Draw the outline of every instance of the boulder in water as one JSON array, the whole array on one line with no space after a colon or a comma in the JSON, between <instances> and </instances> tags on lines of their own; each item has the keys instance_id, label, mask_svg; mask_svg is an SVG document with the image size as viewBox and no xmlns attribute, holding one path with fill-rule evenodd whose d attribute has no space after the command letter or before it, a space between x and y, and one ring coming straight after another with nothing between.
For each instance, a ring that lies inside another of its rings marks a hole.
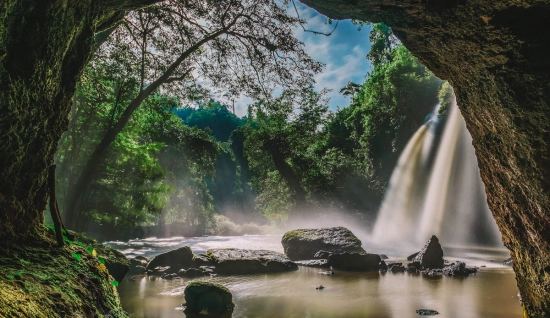
<instances>
[{"instance_id":1,"label":"boulder in water","mask_svg":"<svg viewBox=\"0 0 550 318\"><path fill-rule=\"evenodd\" d=\"M177 273L181 269L185 269L190 268L195 266L195 263L193 261L195 255L194 255L189 246L185 246L159 255L155 257L148 263L146 268L147 270L154 269L157 267L171 267L165 270L166 273Z\"/></svg>"},{"instance_id":2,"label":"boulder in water","mask_svg":"<svg viewBox=\"0 0 550 318\"><path fill-rule=\"evenodd\" d=\"M194 268L190 268L186 270L184 269L179 270L177 275L181 277L193 278L196 277L207 276L210 274L200 269Z\"/></svg>"},{"instance_id":3,"label":"boulder in water","mask_svg":"<svg viewBox=\"0 0 550 318\"><path fill-rule=\"evenodd\" d=\"M208 266L212 266L213 264L211 260L209 259L207 255L203 254L199 254L194 256L193 261L195 265L195 267Z\"/></svg>"},{"instance_id":4,"label":"boulder in water","mask_svg":"<svg viewBox=\"0 0 550 318\"><path fill-rule=\"evenodd\" d=\"M419 309L415 311L418 315L425 316L437 315L440 313L435 310L429 309Z\"/></svg>"},{"instance_id":5,"label":"boulder in water","mask_svg":"<svg viewBox=\"0 0 550 318\"><path fill-rule=\"evenodd\" d=\"M234 307L232 300L232 294L227 288L221 285L208 282L192 282L186 286L184 293L185 304L184 302L185 309L184 311L187 317L208 317L227 318L231 317Z\"/></svg>"},{"instance_id":6,"label":"boulder in water","mask_svg":"<svg viewBox=\"0 0 550 318\"><path fill-rule=\"evenodd\" d=\"M295 261L296 264L301 266L316 267L321 267L323 268L331 266L328 263L328 259L315 259L313 260L309 260Z\"/></svg>"},{"instance_id":7,"label":"boulder in water","mask_svg":"<svg viewBox=\"0 0 550 318\"><path fill-rule=\"evenodd\" d=\"M365 252L353 252L331 253L325 251L321 251L315 255L322 254L327 257L328 265L336 269L344 270L349 271L378 271L381 260L380 256L376 254L369 254Z\"/></svg>"},{"instance_id":8,"label":"boulder in water","mask_svg":"<svg viewBox=\"0 0 550 318\"><path fill-rule=\"evenodd\" d=\"M349 229L342 227L334 227L332 228L308 229L299 229L286 232L282 239L282 244L286 255L292 260L306 260L313 259L315 255L318 251L322 250L334 253L352 252L361 253L367 253L361 246L361 242Z\"/></svg>"},{"instance_id":9,"label":"boulder in water","mask_svg":"<svg viewBox=\"0 0 550 318\"><path fill-rule=\"evenodd\" d=\"M407 259L408 261L412 261L418 254L420 252L415 252L417 253L414 253L408 256Z\"/></svg>"},{"instance_id":10,"label":"boulder in water","mask_svg":"<svg viewBox=\"0 0 550 318\"><path fill-rule=\"evenodd\" d=\"M291 261L283 254L271 251L263 250L250 250L227 248L225 249L211 249L207 251L207 256L214 264L217 273L228 275L252 274L282 272L296 270L298 269L297 264Z\"/></svg>"},{"instance_id":11,"label":"boulder in water","mask_svg":"<svg viewBox=\"0 0 550 318\"><path fill-rule=\"evenodd\" d=\"M130 276L141 275L145 274L147 270L146 270L144 266L136 265L138 266L131 267L129 271L127 272L126 276Z\"/></svg>"},{"instance_id":12,"label":"boulder in water","mask_svg":"<svg viewBox=\"0 0 550 318\"><path fill-rule=\"evenodd\" d=\"M466 264L462 262L457 262L449 265L441 269L428 269L422 272L425 274L433 276L441 275L452 276L467 276L477 273L477 268L473 267L466 267Z\"/></svg>"},{"instance_id":13,"label":"boulder in water","mask_svg":"<svg viewBox=\"0 0 550 318\"><path fill-rule=\"evenodd\" d=\"M419 262L423 268L428 269L443 268L444 264L443 255L443 251L439 242L438 238L433 234L432 237L428 240L426 244L418 253L414 258L412 262Z\"/></svg>"},{"instance_id":14,"label":"boulder in water","mask_svg":"<svg viewBox=\"0 0 550 318\"><path fill-rule=\"evenodd\" d=\"M391 263L388 263L388 271L392 272L393 273L401 273L405 271L406 269L402 264L401 262L395 262Z\"/></svg>"}]
</instances>

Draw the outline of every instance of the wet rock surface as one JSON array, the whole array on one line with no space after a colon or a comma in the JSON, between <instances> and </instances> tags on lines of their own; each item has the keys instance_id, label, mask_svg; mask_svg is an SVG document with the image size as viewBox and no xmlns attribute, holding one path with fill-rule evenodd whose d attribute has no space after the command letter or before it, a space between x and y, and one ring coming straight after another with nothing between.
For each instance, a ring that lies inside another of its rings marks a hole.
<instances>
[{"instance_id":1,"label":"wet rock surface","mask_svg":"<svg viewBox=\"0 0 550 318\"><path fill-rule=\"evenodd\" d=\"M376 254L373 254L354 252L332 253L324 251L321 251L315 255L326 257L328 265L336 269L348 271L376 271L379 269L379 265L381 261L380 256Z\"/></svg>"},{"instance_id":2,"label":"wet rock surface","mask_svg":"<svg viewBox=\"0 0 550 318\"><path fill-rule=\"evenodd\" d=\"M282 239L282 244L286 255L292 260L306 260L313 259L316 253L321 250L333 253L353 252L362 253L367 253L361 246L361 242L349 229L342 227L335 227L331 228L309 229L299 229L286 232Z\"/></svg>"},{"instance_id":3,"label":"wet rock surface","mask_svg":"<svg viewBox=\"0 0 550 318\"><path fill-rule=\"evenodd\" d=\"M138 256L134 258L129 260L130 262L130 268L128 272L126 273L126 277L130 276L141 275L145 274L147 271L146 267L148 263L148 259L142 256Z\"/></svg>"},{"instance_id":4,"label":"wet rock surface","mask_svg":"<svg viewBox=\"0 0 550 318\"><path fill-rule=\"evenodd\" d=\"M438 239L435 235L431 235L433 236L428 240L426 244L417 254L412 260L414 262L418 262L424 268L442 268L444 264L443 255L443 251Z\"/></svg>"},{"instance_id":5,"label":"wet rock surface","mask_svg":"<svg viewBox=\"0 0 550 318\"><path fill-rule=\"evenodd\" d=\"M177 274L179 277L183 277L192 278L204 276L209 276L209 273L201 269L197 268L190 268L186 270L184 269L180 269Z\"/></svg>"},{"instance_id":6,"label":"wet rock surface","mask_svg":"<svg viewBox=\"0 0 550 318\"><path fill-rule=\"evenodd\" d=\"M158 267L170 267L162 271L168 273L177 273L181 269L185 269L189 268L194 267L195 264L193 260L195 256L189 246L185 246L159 255L158 255L149 262L146 267L147 270L154 270Z\"/></svg>"},{"instance_id":7,"label":"wet rock surface","mask_svg":"<svg viewBox=\"0 0 550 318\"><path fill-rule=\"evenodd\" d=\"M477 268L473 267L466 267L466 264L462 262L456 262L444 267L440 269L427 269L423 271L424 274L434 276L440 275L453 276L468 276L471 274L477 274Z\"/></svg>"},{"instance_id":8,"label":"wet rock surface","mask_svg":"<svg viewBox=\"0 0 550 318\"><path fill-rule=\"evenodd\" d=\"M227 275L253 274L283 272L288 271L297 270L298 266L283 254L266 250L254 250L234 249L229 248L225 249L212 249L208 250L206 255L214 264L216 273Z\"/></svg>"},{"instance_id":9,"label":"wet rock surface","mask_svg":"<svg viewBox=\"0 0 550 318\"><path fill-rule=\"evenodd\" d=\"M315 260L311 260L293 261L298 265L302 266L315 267L321 267L325 268L326 267L330 267L330 265L328 263L328 259L313 259Z\"/></svg>"},{"instance_id":10,"label":"wet rock surface","mask_svg":"<svg viewBox=\"0 0 550 318\"><path fill-rule=\"evenodd\" d=\"M420 309L416 310L416 312L418 315L424 316L428 316L437 315L440 313L435 310L429 309Z\"/></svg>"},{"instance_id":11,"label":"wet rock surface","mask_svg":"<svg viewBox=\"0 0 550 318\"><path fill-rule=\"evenodd\" d=\"M227 288L221 285L208 282L194 282L187 285L184 292L185 308L184 312L189 317L210 317L227 318L231 317L234 307L232 300L232 294ZM209 315L204 315L205 312Z\"/></svg>"}]
</instances>

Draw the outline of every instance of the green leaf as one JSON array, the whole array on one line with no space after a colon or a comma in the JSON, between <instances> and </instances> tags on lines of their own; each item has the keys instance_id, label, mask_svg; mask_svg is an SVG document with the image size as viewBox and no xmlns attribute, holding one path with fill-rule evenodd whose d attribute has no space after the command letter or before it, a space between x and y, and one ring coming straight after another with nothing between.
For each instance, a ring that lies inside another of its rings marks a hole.
<instances>
[{"instance_id":1,"label":"green leaf","mask_svg":"<svg viewBox=\"0 0 550 318\"><path fill-rule=\"evenodd\" d=\"M102 264L105 265L105 262L104 258L100 257L98 257L98 261Z\"/></svg>"},{"instance_id":2,"label":"green leaf","mask_svg":"<svg viewBox=\"0 0 550 318\"><path fill-rule=\"evenodd\" d=\"M111 282L111 285L117 287L119 286L119 282L115 280Z\"/></svg>"},{"instance_id":3,"label":"green leaf","mask_svg":"<svg viewBox=\"0 0 550 318\"><path fill-rule=\"evenodd\" d=\"M12 280L16 278L15 277L14 275L8 275L7 278Z\"/></svg>"},{"instance_id":4,"label":"green leaf","mask_svg":"<svg viewBox=\"0 0 550 318\"><path fill-rule=\"evenodd\" d=\"M72 254L74 258L78 261L81 261L81 255L77 253L74 253Z\"/></svg>"},{"instance_id":5,"label":"green leaf","mask_svg":"<svg viewBox=\"0 0 550 318\"><path fill-rule=\"evenodd\" d=\"M21 276L21 271L19 271L21 270L17 271L16 275L19 276Z\"/></svg>"},{"instance_id":6,"label":"green leaf","mask_svg":"<svg viewBox=\"0 0 550 318\"><path fill-rule=\"evenodd\" d=\"M92 253L94 249L94 248L90 246L85 249L90 253Z\"/></svg>"}]
</instances>

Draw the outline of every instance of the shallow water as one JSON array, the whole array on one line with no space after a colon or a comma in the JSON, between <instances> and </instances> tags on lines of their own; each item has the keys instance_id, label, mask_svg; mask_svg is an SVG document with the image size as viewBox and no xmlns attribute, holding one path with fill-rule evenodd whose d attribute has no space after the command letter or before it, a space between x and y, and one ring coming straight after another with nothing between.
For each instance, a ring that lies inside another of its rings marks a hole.
<instances>
[{"instance_id":1,"label":"shallow water","mask_svg":"<svg viewBox=\"0 0 550 318\"><path fill-rule=\"evenodd\" d=\"M469 249L453 247L444 249L448 261L462 260L471 266L487 265L477 275L464 278L440 277L428 277L420 274L362 273L336 271L334 276L320 275L321 269L300 267L298 271L288 273L174 280L168 281L151 277L137 277L135 281L125 280L118 286L123 307L135 318L157 318L184 317L181 306L185 286L193 280L205 280L223 284L231 290L236 305L233 317L265 318L278 317L300 318L365 317L381 318L390 317L420 317L414 310L422 308L434 309L440 312L439 318L522 317L514 274L511 268L496 264L507 257L507 251L498 249ZM217 237L153 239L108 243L129 256L142 255L150 257L168 250L187 245L200 254L209 248L220 247L281 250L280 236L246 236L242 237ZM325 290L315 290L316 285L326 286Z\"/></svg>"}]
</instances>

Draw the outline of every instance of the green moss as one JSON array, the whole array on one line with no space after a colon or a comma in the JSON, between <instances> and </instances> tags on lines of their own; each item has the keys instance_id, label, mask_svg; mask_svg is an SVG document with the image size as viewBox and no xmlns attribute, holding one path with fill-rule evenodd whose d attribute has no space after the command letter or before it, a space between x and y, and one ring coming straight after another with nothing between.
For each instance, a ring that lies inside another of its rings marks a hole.
<instances>
[{"instance_id":1,"label":"green moss","mask_svg":"<svg viewBox=\"0 0 550 318\"><path fill-rule=\"evenodd\" d=\"M91 254L78 244L66 245L62 248L57 247L54 235L46 229L44 235L31 241L19 242L15 244L0 244L0 316L7 317L128 317L120 305L116 287L110 286L113 280L104 266ZM75 253L80 255L80 259L74 258Z\"/></svg>"},{"instance_id":2,"label":"green moss","mask_svg":"<svg viewBox=\"0 0 550 318\"><path fill-rule=\"evenodd\" d=\"M221 285L208 282L192 282L185 288L184 295L186 306L185 313L200 313L217 314L216 317L232 313L234 306L231 292L225 287Z\"/></svg>"}]
</instances>

